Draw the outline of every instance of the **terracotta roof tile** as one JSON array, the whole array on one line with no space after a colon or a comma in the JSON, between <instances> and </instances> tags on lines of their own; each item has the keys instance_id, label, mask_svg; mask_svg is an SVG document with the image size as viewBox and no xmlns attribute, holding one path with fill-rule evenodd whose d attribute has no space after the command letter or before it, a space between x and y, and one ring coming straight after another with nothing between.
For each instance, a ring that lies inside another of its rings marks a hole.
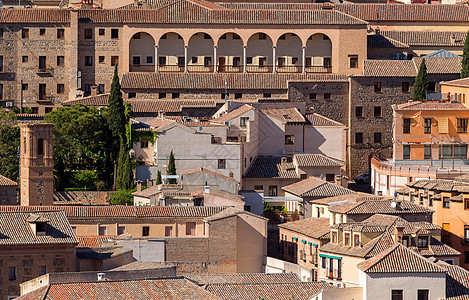
<instances>
[{"instance_id":1,"label":"terracotta roof tile","mask_svg":"<svg viewBox=\"0 0 469 300\"><path fill-rule=\"evenodd\" d=\"M0 11L0 23L70 23L70 11L66 9L35 9L31 8L25 9L8 9L2 8Z\"/></svg>"},{"instance_id":2,"label":"terracotta roof tile","mask_svg":"<svg viewBox=\"0 0 469 300\"><path fill-rule=\"evenodd\" d=\"M469 78L461 78L463 79L458 79L450 81L442 82L440 84L448 85L450 86L454 86L469 87Z\"/></svg>"},{"instance_id":3,"label":"terracotta roof tile","mask_svg":"<svg viewBox=\"0 0 469 300\"><path fill-rule=\"evenodd\" d=\"M425 57L425 62L427 69L427 74L459 74L461 70L462 57ZM423 58L421 57L414 57L413 60L415 63L417 72Z\"/></svg>"},{"instance_id":4,"label":"terracotta roof tile","mask_svg":"<svg viewBox=\"0 0 469 300\"><path fill-rule=\"evenodd\" d=\"M246 104L243 105L223 115L212 120L214 122L222 123L226 121L229 121L255 108L250 105Z\"/></svg>"},{"instance_id":5,"label":"terracotta roof tile","mask_svg":"<svg viewBox=\"0 0 469 300\"><path fill-rule=\"evenodd\" d=\"M17 186L18 184L17 182L10 179L2 175L0 175L0 186Z\"/></svg>"},{"instance_id":6,"label":"terracotta roof tile","mask_svg":"<svg viewBox=\"0 0 469 300\"><path fill-rule=\"evenodd\" d=\"M306 114L305 117L308 123L308 125L317 126L345 126L345 125L339 122L333 120L321 115L316 113L311 113L313 114Z\"/></svg>"},{"instance_id":7,"label":"terracotta roof tile","mask_svg":"<svg viewBox=\"0 0 469 300\"><path fill-rule=\"evenodd\" d=\"M401 244L397 244L376 256L358 264L357 267L365 273L446 273L445 269L431 262L422 256L407 248Z\"/></svg>"},{"instance_id":8,"label":"terracotta roof tile","mask_svg":"<svg viewBox=\"0 0 469 300\"><path fill-rule=\"evenodd\" d=\"M268 109L262 108L260 109L263 113L280 121L285 124L290 123L304 123L307 121L298 109L294 107L290 107L292 108L276 108Z\"/></svg>"},{"instance_id":9,"label":"terracotta roof tile","mask_svg":"<svg viewBox=\"0 0 469 300\"><path fill-rule=\"evenodd\" d=\"M368 34L367 37L367 46L370 48L401 48L405 49L409 48L409 45L381 34Z\"/></svg>"},{"instance_id":10,"label":"terracotta roof tile","mask_svg":"<svg viewBox=\"0 0 469 300\"><path fill-rule=\"evenodd\" d=\"M425 31L381 31L380 34L389 38L411 46L439 46L443 47L448 46L456 46L463 47L466 35L466 32L461 32Z\"/></svg>"},{"instance_id":11,"label":"terracotta roof tile","mask_svg":"<svg viewBox=\"0 0 469 300\"><path fill-rule=\"evenodd\" d=\"M77 236L78 241L79 243L77 247L101 247L104 241L105 242L106 242L110 239L112 239L116 237L115 235L107 235L105 236Z\"/></svg>"},{"instance_id":12,"label":"terracotta roof tile","mask_svg":"<svg viewBox=\"0 0 469 300\"><path fill-rule=\"evenodd\" d=\"M448 264L442 261L435 262L441 267L445 269L447 273L446 276L446 300L469 300L469 271L462 268L458 266Z\"/></svg>"},{"instance_id":13,"label":"terracotta roof tile","mask_svg":"<svg viewBox=\"0 0 469 300\"><path fill-rule=\"evenodd\" d=\"M413 203L409 201L401 201L400 207L392 208L390 203L396 200L392 199L383 199L381 200L363 200L355 202L350 202L334 205L329 207L329 211L337 213L352 214L417 214L430 214L434 212L429 209L419 205Z\"/></svg>"},{"instance_id":14,"label":"terracotta roof tile","mask_svg":"<svg viewBox=\"0 0 469 300\"><path fill-rule=\"evenodd\" d=\"M185 275L186 278L194 282L199 285L216 284L264 284L291 283L297 283L301 282L297 275L293 273L279 273L275 274L263 273L240 273L236 274L197 274Z\"/></svg>"},{"instance_id":15,"label":"terracotta roof tile","mask_svg":"<svg viewBox=\"0 0 469 300\"><path fill-rule=\"evenodd\" d=\"M324 239L325 236L330 233L330 222L329 218L306 218L306 219L280 224L279 227L290 230L317 239Z\"/></svg>"},{"instance_id":16,"label":"terracotta roof tile","mask_svg":"<svg viewBox=\"0 0 469 300\"><path fill-rule=\"evenodd\" d=\"M267 221L268 219L265 218L240 209L233 207L227 207L227 208L221 211L216 214L214 214L205 218L205 220L209 222L218 220L230 217L239 215L240 214L246 214L256 218L263 219Z\"/></svg>"},{"instance_id":17,"label":"terracotta roof tile","mask_svg":"<svg viewBox=\"0 0 469 300\"><path fill-rule=\"evenodd\" d=\"M114 268L109 271L124 271L143 270L154 269L163 268L167 268L171 266L171 264L169 264L162 262L158 262L134 261L134 262Z\"/></svg>"},{"instance_id":18,"label":"terracotta roof tile","mask_svg":"<svg viewBox=\"0 0 469 300\"><path fill-rule=\"evenodd\" d=\"M331 158L326 156L322 154L295 154L293 157L293 161L296 161L296 164L300 167L341 167L345 165L343 161Z\"/></svg>"},{"instance_id":19,"label":"terracotta roof tile","mask_svg":"<svg viewBox=\"0 0 469 300\"><path fill-rule=\"evenodd\" d=\"M286 169L282 171L281 165L281 161L282 157L276 156L258 156L251 165L245 173L244 178L275 178L294 179L299 178L298 174L297 174L291 157L287 157Z\"/></svg>"},{"instance_id":20,"label":"terracotta roof tile","mask_svg":"<svg viewBox=\"0 0 469 300\"><path fill-rule=\"evenodd\" d=\"M403 110L412 111L422 111L445 110L469 110L465 105L461 103L443 102L428 102L413 101L397 105L392 106L394 110L399 111Z\"/></svg>"},{"instance_id":21,"label":"terracotta roof tile","mask_svg":"<svg viewBox=\"0 0 469 300\"><path fill-rule=\"evenodd\" d=\"M201 167L202 168L198 168L181 172L181 175L184 175L197 173L201 172L206 173L217 176L221 178L229 180L235 182L237 182L238 181L233 178L229 177L218 173Z\"/></svg>"},{"instance_id":22,"label":"terracotta roof tile","mask_svg":"<svg viewBox=\"0 0 469 300\"><path fill-rule=\"evenodd\" d=\"M205 89L225 91L225 89L258 90L270 89L285 90L288 88L288 81L295 80L305 80L319 82L344 82L348 79L346 75L328 74L235 74L229 74L175 73L143 73L134 72L130 73L124 73L121 81L122 89L142 89L146 90L153 89L198 89L196 90ZM225 77L227 85L225 87Z\"/></svg>"},{"instance_id":23,"label":"terracotta roof tile","mask_svg":"<svg viewBox=\"0 0 469 300\"><path fill-rule=\"evenodd\" d=\"M339 195L349 194L353 193L353 191L335 184L324 181L318 178L310 177L301 181L282 187L283 191L284 190L299 197L331 197Z\"/></svg>"},{"instance_id":24,"label":"terracotta roof tile","mask_svg":"<svg viewBox=\"0 0 469 300\"><path fill-rule=\"evenodd\" d=\"M37 211L33 208L28 212L23 212L19 211L9 212L4 211L0 213L0 245L34 245L57 244L78 244L76 237L63 211L52 211L50 207L47 211ZM31 229L28 222L47 222L46 235L36 235ZM30 218L32 214L35 215L33 219Z\"/></svg>"},{"instance_id":25,"label":"terracotta roof tile","mask_svg":"<svg viewBox=\"0 0 469 300\"><path fill-rule=\"evenodd\" d=\"M417 73L414 62L411 60L364 60L364 76L373 77L393 77L397 76L402 77L416 77Z\"/></svg>"},{"instance_id":26,"label":"terracotta roof tile","mask_svg":"<svg viewBox=\"0 0 469 300\"><path fill-rule=\"evenodd\" d=\"M227 299L234 300L238 299L243 300L254 300L263 299L267 300L290 299L294 299L303 300L310 299L319 293L323 290L337 288L325 282L301 282L299 283L283 283L261 284L211 284L207 285L206 290L215 295L223 299Z\"/></svg>"}]
</instances>

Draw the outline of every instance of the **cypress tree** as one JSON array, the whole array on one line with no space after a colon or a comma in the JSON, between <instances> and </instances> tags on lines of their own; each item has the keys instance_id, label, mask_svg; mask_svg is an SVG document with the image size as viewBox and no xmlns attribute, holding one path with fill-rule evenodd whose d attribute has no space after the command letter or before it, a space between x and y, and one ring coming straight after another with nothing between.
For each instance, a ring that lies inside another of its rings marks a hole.
<instances>
[{"instance_id":1,"label":"cypress tree","mask_svg":"<svg viewBox=\"0 0 469 300\"><path fill-rule=\"evenodd\" d=\"M169 159L167 171L167 175L176 175L176 171L175 160L174 155L172 150L171 150ZM169 184L175 184L177 183L176 179L170 179L168 180Z\"/></svg>"},{"instance_id":2,"label":"cypress tree","mask_svg":"<svg viewBox=\"0 0 469 300\"><path fill-rule=\"evenodd\" d=\"M118 155L117 167L116 174L116 190L120 190L124 189L123 177L125 160L126 150L126 149L125 145L121 137L120 142L120 147Z\"/></svg>"},{"instance_id":3,"label":"cypress tree","mask_svg":"<svg viewBox=\"0 0 469 300\"><path fill-rule=\"evenodd\" d=\"M126 143L126 124L125 111L122 96L121 88L120 84L116 65L114 70L114 74L111 86L110 94L109 99L109 118L108 116L109 127L113 134L113 136L116 141L116 145L115 150L119 150L120 144L120 138L124 139L124 143Z\"/></svg>"},{"instance_id":4,"label":"cypress tree","mask_svg":"<svg viewBox=\"0 0 469 300\"><path fill-rule=\"evenodd\" d=\"M128 151L125 151L124 156L124 163L122 169L122 189L125 190L129 190L133 188L134 184L134 179L131 161L130 158Z\"/></svg>"},{"instance_id":5,"label":"cypress tree","mask_svg":"<svg viewBox=\"0 0 469 300\"><path fill-rule=\"evenodd\" d=\"M426 65L425 63L425 59L422 59L422 61L419 68L419 71L414 84L412 99L414 101L425 101L426 99L426 94L429 88L429 84Z\"/></svg>"},{"instance_id":6,"label":"cypress tree","mask_svg":"<svg viewBox=\"0 0 469 300\"><path fill-rule=\"evenodd\" d=\"M469 77L469 32L468 30L465 41L463 50L462 65L461 73L460 77L462 78L466 78Z\"/></svg>"},{"instance_id":7,"label":"cypress tree","mask_svg":"<svg viewBox=\"0 0 469 300\"><path fill-rule=\"evenodd\" d=\"M162 184L162 180L161 171L160 172L159 168L157 172L156 185Z\"/></svg>"}]
</instances>

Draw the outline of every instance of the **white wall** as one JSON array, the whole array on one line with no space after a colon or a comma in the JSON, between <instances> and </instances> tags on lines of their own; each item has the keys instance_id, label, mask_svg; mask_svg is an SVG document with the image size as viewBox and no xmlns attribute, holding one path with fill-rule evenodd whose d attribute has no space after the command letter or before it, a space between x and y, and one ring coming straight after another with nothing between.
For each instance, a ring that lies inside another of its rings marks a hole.
<instances>
[{"instance_id":1,"label":"white wall","mask_svg":"<svg viewBox=\"0 0 469 300\"><path fill-rule=\"evenodd\" d=\"M346 157L346 132L345 127L340 126L328 127L321 127L305 126L305 153L317 153L326 155L333 158L345 161Z\"/></svg>"}]
</instances>

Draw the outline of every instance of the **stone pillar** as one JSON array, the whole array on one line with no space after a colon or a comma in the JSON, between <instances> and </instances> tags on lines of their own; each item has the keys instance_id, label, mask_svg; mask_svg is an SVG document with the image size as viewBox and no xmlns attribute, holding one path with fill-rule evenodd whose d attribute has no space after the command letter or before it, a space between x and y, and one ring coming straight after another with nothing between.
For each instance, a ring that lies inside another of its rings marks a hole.
<instances>
[{"instance_id":1,"label":"stone pillar","mask_svg":"<svg viewBox=\"0 0 469 300\"><path fill-rule=\"evenodd\" d=\"M69 95L68 99L73 100L71 99L76 99L77 95L77 91L79 87L78 82L79 78L78 77L78 38L79 30L78 25L79 27L78 16L78 10L70 10L70 38L69 36L70 50L69 55L70 59L69 61L70 65L69 70L70 74L69 89Z\"/></svg>"},{"instance_id":2,"label":"stone pillar","mask_svg":"<svg viewBox=\"0 0 469 300\"><path fill-rule=\"evenodd\" d=\"M306 58L305 54L306 56L305 50L306 52L306 47L303 46L302 51L302 73L305 73L306 71L305 67L306 67L305 63L306 64L305 60Z\"/></svg>"},{"instance_id":3,"label":"stone pillar","mask_svg":"<svg viewBox=\"0 0 469 300\"><path fill-rule=\"evenodd\" d=\"M155 72L158 72L158 66L159 62L158 57L158 47L159 46L155 45L154 54L155 58L154 59L155 68Z\"/></svg>"},{"instance_id":4,"label":"stone pillar","mask_svg":"<svg viewBox=\"0 0 469 300\"><path fill-rule=\"evenodd\" d=\"M213 63L214 69L214 73L217 73L218 69L217 71L217 47L215 44L213 47L213 58L214 62Z\"/></svg>"},{"instance_id":5,"label":"stone pillar","mask_svg":"<svg viewBox=\"0 0 469 300\"><path fill-rule=\"evenodd\" d=\"M188 63L187 56L188 46L184 46L184 70L186 74L188 71Z\"/></svg>"},{"instance_id":6,"label":"stone pillar","mask_svg":"<svg viewBox=\"0 0 469 300\"><path fill-rule=\"evenodd\" d=\"M273 62L273 73L276 73L276 46L273 46L272 49L272 55L273 57L272 56Z\"/></svg>"},{"instance_id":7,"label":"stone pillar","mask_svg":"<svg viewBox=\"0 0 469 300\"><path fill-rule=\"evenodd\" d=\"M53 205L53 124L39 123L34 124L20 124L20 192L20 201L22 206L47 205Z\"/></svg>"},{"instance_id":8,"label":"stone pillar","mask_svg":"<svg viewBox=\"0 0 469 300\"><path fill-rule=\"evenodd\" d=\"M243 46L243 73L246 73L247 71L247 46Z\"/></svg>"}]
</instances>

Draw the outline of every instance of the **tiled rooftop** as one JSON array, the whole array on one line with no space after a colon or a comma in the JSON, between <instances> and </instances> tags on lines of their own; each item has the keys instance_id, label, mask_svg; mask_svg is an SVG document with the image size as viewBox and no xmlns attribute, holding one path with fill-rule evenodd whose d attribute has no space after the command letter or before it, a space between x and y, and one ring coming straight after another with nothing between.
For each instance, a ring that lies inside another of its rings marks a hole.
<instances>
[{"instance_id":1,"label":"tiled rooftop","mask_svg":"<svg viewBox=\"0 0 469 300\"><path fill-rule=\"evenodd\" d=\"M461 78L463 79L458 79L450 81L442 82L441 84L453 86L468 87L469 87L469 78Z\"/></svg>"},{"instance_id":2,"label":"tiled rooftop","mask_svg":"<svg viewBox=\"0 0 469 300\"><path fill-rule=\"evenodd\" d=\"M186 218L190 217L203 218L213 215L224 210L224 207L210 207L194 206L190 207L186 206L175 207L165 206L126 206L116 205L94 206L62 206L58 208L50 206L0 206L0 212L26 212L54 210L63 210L67 218L71 219L102 218Z\"/></svg>"},{"instance_id":3,"label":"tiled rooftop","mask_svg":"<svg viewBox=\"0 0 469 300\"><path fill-rule=\"evenodd\" d=\"M279 225L279 227L293 231L316 239L321 239L325 238L325 236L329 234L330 230L330 222L329 218L306 218L301 220L284 223Z\"/></svg>"},{"instance_id":4,"label":"tiled rooftop","mask_svg":"<svg viewBox=\"0 0 469 300\"><path fill-rule=\"evenodd\" d=\"M205 218L205 220L209 222L226 218L239 215L240 214L245 214L261 219L267 220L266 218L251 213L234 207L229 207L218 213L211 216Z\"/></svg>"},{"instance_id":5,"label":"tiled rooftop","mask_svg":"<svg viewBox=\"0 0 469 300\"><path fill-rule=\"evenodd\" d=\"M406 44L388 37L381 34L376 34L372 33L374 34L368 34L367 37L367 46L371 48L401 48L405 49L410 47Z\"/></svg>"},{"instance_id":6,"label":"tiled rooftop","mask_svg":"<svg viewBox=\"0 0 469 300\"><path fill-rule=\"evenodd\" d=\"M172 265L161 262L152 262L136 261L131 263L114 268L109 271L125 271L142 270L155 269L162 268L166 268Z\"/></svg>"},{"instance_id":7,"label":"tiled rooftop","mask_svg":"<svg viewBox=\"0 0 469 300\"><path fill-rule=\"evenodd\" d=\"M289 107L291 108L275 108L271 109L261 108L260 110L265 114L280 121L284 124L291 123L305 123L306 121L304 117L298 109L294 107Z\"/></svg>"},{"instance_id":8,"label":"tiled rooftop","mask_svg":"<svg viewBox=\"0 0 469 300\"><path fill-rule=\"evenodd\" d=\"M112 239L116 237L115 235L107 235L105 236L77 236L78 241L79 243L77 247L84 247L82 248L89 247L101 247L104 242L106 242L110 239Z\"/></svg>"},{"instance_id":9,"label":"tiled rooftop","mask_svg":"<svg viewBox=\"0 0 469 300\"><path fill-rule=\"evenodd\" d=\"M323 116L316 113L305 114L305 116L308 125L317 126L344 126L345 128L345 125L341 123L328 118Z\"/></svg>"},{"instance_id":10,"label":"tiled rooftop","mask_svg":"<svg viewBox=\"0 0 469 300\"><path fill-rule=\"evenodd\" d=\"M237 182L238 181L233 178L229 177L218 173L201 167L202 168L198 168L181 172L182 177L183 176L188 174L192 174L202 172L200 173L205 173L217 176L221 178L235 182Z\"/></svg>"},{"instance_id":11,"label":"tiled rooftop","mask_svg":"<svg viewBox=\"0 0 469 300\"><path fill-rule=\"evenodd\" d=\"M416 77L423 58L416 57L411 60L364 60L364 76L375 77ZM445 74L460 73L462 57L429 57L425 58L425 62L428 74Z\"/></svg>"},{"instance_id":12,"label":"tiled rooftop","mask_svg":"<svg viewBox=\"0 0 469 300\"><path fill-rule=\"evenodd\" d=\"M428 102L412 101L414 102L409 102L397 105L392 105L393 109L398 111L405 110L416 111L414 110L421 111L444 110L469 110L463 103L441 102Z\"/></svg>"},{"instance_id":13,"label":"tiled rooftop","mask_svg":"<svg viewBox=\"0 0 469 300\"><path fill-rule=\"evenodd\" d=\"M452 32L434 31L381 31L380 34L382 35L410 46L456 46L463 47L466 36L466 32L458 32L450 31Z\"/></svg>"},{"instance_id":14,"label":"tiled rooftop","mask_svg":"<svg viewBox=\"0 0 469 300\"><path fill-rule=\"evenodd\" d=\"M222 299L237 300L257 300L261 299L268 300L291 299L300 300L308 300L312 298L323 290L337 288L325 282L301 282L299 283L283 283L261 284L211 284L207 285L206 290Z\"/></svg>"},{"instance_id":15,"label":"tiled rooftop","mask_svg":"<svg viewBox=\"0 0 469 300\"><path fill-rule=\"evenodd\" d=\"M445 273L445 269L431 262L422 256L409 249L401 244L397 244L376 256L358 264L357 267L366 273Z\"/></svg>"},{"instance_id":16,"label":"tiled rooftop","mask_svg":"<svg viewBox=\"0 0 469 300\"><path fill-rule=\"evenodd\" d=\"M295 179L300 177L297 174L294 166L291 157L287 157L286 169L282 171L281 165L281 161L282 157L278 156L258 156L251 165L245 173L244 178L274 178Z\"/></svg>"},{"instance_id":17,"label":"tiled rooftop","mask_svg":"<svg viewBox=\"0 0 469 300\"><path fill-rule=\"evenodd\" d=\"M332 212L346 214L430 214L434 212L429 209L413 203L409 201L402 201L396 208L392 208L391 203L396 200L392 199L383 199L381 200L360 200L356 202L350 202L333 205L329 207L329 211Z\"/></svg>"},{"instance_id":18,"label":"tiled rooftop","mask_svg":"<svg viewBox=\"0 0 469 300\"><path fill-rule=\"evenodd\" d=\"M0 175L0 186L17 186L18 184L17 182L10 179L2 175Z\"/></svg>"},{"instance_id":19,"label":"tiled rooftop","mask_svg":"<svg viewBox=\"0 0 469 300\"><path fill-rule=\"evenodd\" d=\"M64 212L45 208L44 211L37 211L33 208L27 212L15 211L17 212L6 212L4 211L0 213L0 245L20 245L24 246L29 245L42 245L65 244L76 245L78 242L69 222L66 217ZM47 226L45 235L40 235L34 234L28 222L47 222Z\"/></svg>"},{"instance_id":20,"label":"tiled rooftop","mask_svg":"<svg viewBox=\"0 0 469 300\"><path fill-rule=\"evenodd\" d=\"M186 278L192 281L201 286L209 284L266 284L289 283L297 283L301 282L297 275L293 273L278 273L274 274L262 273L240 273L236 274L197 274L185 275Z\"/></svg>"},{"instance_id":21,"label":"tiled rooftop","mask_svg":"<svg viewBox=\"0 0 469 300\"><path fill-rule=\"evenodd\" d=\"M219 117L212 120L214 122L222 123L226 121L231 121L231 120L236 118L253 109L255 108L250 105L246 104L243 105Z\"/></svg>"},{"instance_id":22,"label":"tiled rooftop","mask_svg":"<svg viewBox=\"0 0 469 300\"><path fill-rule=\"evenodd\" d=\"M295 154L293 158L294 161L296 161L297 165L301 167L341 167L345 165L343 161L331 158L326 156L322 154Z\"/></svg>"},{"instance_id":23,"label":"tiled rooftop","mask_svg":"<svg viewBox=\"0 0 469 300\"><path fill-rule=\"evenodd\" d=\"M322 246L320 250L322 252L326 252L339 254L357 257L369 258L374 256L380 253L395 244L392 236L387 230L385 232L367 243L361 247L354 247L348 246L341 244L334 244L330 242Z\"/></svg>"},{"instance_id":24,"label":"tiled rooftop","mask_svg":"<svg viewBox=\"0 0 469 300\"><path fill-rule=\"evenodd\" d=\"M299 197L331 197L339 195L351 194L353 191L335 184L327 182L315 177L310 177L301 181L282 187L283 191L284 190Z\"/></svg>"},{"instance_id":25,"label":"tiled rooftop","mask_svg":"<svg viewBox=\"0 0 469 300\"><path fill-rule=\"evenodd\" d=\"M448 264L442 261L436 261L438 265L446 270L446 300L469 300L469 271L462 268L458 266Z\"/></svg>"}]
</instances>

